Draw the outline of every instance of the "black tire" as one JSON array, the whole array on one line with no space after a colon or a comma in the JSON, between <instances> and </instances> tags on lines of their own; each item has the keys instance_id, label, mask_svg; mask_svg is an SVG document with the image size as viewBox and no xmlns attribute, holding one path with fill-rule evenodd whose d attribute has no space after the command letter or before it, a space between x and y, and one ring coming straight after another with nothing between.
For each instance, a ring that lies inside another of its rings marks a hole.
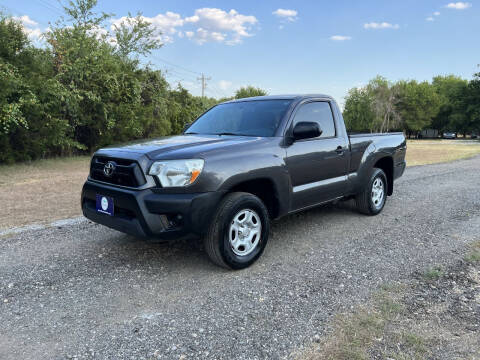
<instances>
[{"instance_id":1,"label":"black tire","mask_svg":"<svg viewBox=\"0 0 480 360\"><path fill-rule=\"evenodd\" d=\"M260 257L263 252L268 240L270 223L268 211L262 201L257 197L249 193L239 192L234 192L226 195L222 200L204 238L204 247L211 260L216 264L223 267L236 270L245 268L251 265ZM261 224L260 239L252 252L247 255L241 256L235 254L230 244L229 235L230 225L236 215L243 210L254 210L260 218Z\"/></svg>"},{"instance_id":2,"label":"black tire","mask_svg":"<svg viewBox=\"0 0 480 360\"><path fill-rule=\"evenodd\" d=\"M387 177L383 170L378 168L373 168L367 186L363 192L359 194L357 194L355 198L358 211L364 214L373 216L379 214L383 210L386 200L387 196L387 192L388 186ZM376 204L374 202L372 199L372 190L374 182L378 177L383 183L383 197L381 201Z\"/></svg>"}]
</instances>

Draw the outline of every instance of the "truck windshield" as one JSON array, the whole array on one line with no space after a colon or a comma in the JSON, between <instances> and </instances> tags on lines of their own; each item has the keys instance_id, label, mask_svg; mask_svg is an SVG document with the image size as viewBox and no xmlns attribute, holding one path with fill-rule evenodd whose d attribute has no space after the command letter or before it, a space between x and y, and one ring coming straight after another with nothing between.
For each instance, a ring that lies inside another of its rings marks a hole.
<instances>
[{"instance_id":1,"label":"truck windshield","mask_svg":"<svg viewBox=\"0 0 480 360\"><path fill-rule=\"evenodd\" d=\"M272 137L275 133L292 100L256 100L249 101L220 104L214 107L197 119L187 130L184 134L202 134L225 135Z\"/></svg>"}]
</instances>

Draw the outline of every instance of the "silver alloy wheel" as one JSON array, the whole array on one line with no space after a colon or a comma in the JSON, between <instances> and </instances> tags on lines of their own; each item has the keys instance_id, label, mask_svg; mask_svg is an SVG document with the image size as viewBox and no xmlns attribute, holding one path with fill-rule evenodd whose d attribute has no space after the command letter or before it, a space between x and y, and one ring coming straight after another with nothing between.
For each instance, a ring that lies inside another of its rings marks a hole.
<instances>
[{"instance_id":1,"label":"silver alloy wheel","mask_svg":"<svg viewBox=\"0 0 480 360\"><path fill-rule=\"evenodd\" d=\"M228 233L231 248L234 253L239 256L245 256L251 253L256 248L259 243L261 238L262 226L260 216L254 210L248 209L241 210L234 216L229 229L229 235Z\"/></svg>"},{"instance_id":2,"label":"silver alloy wheel","mask_svg":"<svg viewBox=\"0 0 480 360\"><path fill-rule=\"evenodd\" d=\"M380 208L382 206L384 198L385 190L385 188L383 180L380 177L376 177L372 185L371 197L373 205L374 205L376 209Z\"/></svg>"}]
</instances>

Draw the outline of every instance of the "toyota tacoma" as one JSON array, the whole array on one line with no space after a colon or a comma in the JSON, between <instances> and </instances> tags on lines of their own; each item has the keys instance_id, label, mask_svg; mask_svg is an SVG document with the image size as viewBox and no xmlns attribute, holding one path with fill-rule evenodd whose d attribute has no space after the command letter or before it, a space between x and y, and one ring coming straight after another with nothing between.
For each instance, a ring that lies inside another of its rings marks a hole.
<instances>
[{"instance_id":1,"label":"toyota tacoma","mask_svg":"<svg viewBox=\"0 0 480 360\"><path fill-rule=\"evenodd\" d=\"M331 97L323 95L293 95L289 96L265 96L229 101L216 105L199 117L179 135L99 149L93 156L88 178L82 189L81 204L83 213L88 219L125 233L151 240L166 240L192 236L203 240L206 252L214 263L232 269L246 268L260 257L268 241L271 220L280 218L289 214L341 199L354 198L359 211L368 215L377 215L382 211L388 196L393 194L394 181L403 174L405 167L406 142L403 133L363 134L348 134L339 107Z\"/></svg>"}]
</instances>

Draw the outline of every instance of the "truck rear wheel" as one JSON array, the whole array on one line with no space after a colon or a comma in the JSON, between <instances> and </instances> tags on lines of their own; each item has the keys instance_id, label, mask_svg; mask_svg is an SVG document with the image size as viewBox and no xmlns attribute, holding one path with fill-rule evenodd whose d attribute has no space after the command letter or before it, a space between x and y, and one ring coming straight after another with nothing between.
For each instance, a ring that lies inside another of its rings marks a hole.
<instances>
[{"instance_id":1,"label":"truck rear wheel","mask_svg":"<svg viewBox=\"0 0 480 360\"><path fill-rule=\"evenodd\" d=\"M386 175L383 170L378 168L374 168L372 172L367 186L365 190L361 193L356 196L356 204L359 211L364 214L369 215L376 215L380 213L383 209L386 201L387 195L387 179Z\"/></svg>"},{"instance_id":2,"label":"truck rear wheel","mask_svg":"<svg viewBox=\"0 0 480 360\"><path fill-rule=\"evenodd\" d=\"M220 266L232 269L242 269L247 267L254 263L262 254L267 243L269 234L269 218L267 209L261 200L254 195L242 192L230 193L222 200L204 239L204 246L207 253L211 260L216 264Z\"/></svg>"}]
</instances>

